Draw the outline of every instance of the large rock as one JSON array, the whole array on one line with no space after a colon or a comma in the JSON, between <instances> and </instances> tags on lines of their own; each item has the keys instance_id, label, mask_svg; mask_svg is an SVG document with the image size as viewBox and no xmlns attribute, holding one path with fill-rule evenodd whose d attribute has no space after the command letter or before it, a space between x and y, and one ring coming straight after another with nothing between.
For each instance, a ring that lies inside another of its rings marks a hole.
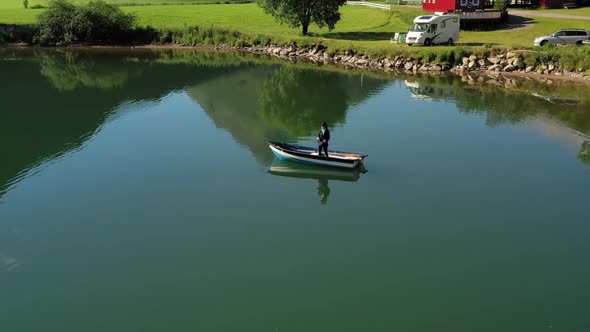
<instances>
[{"instance_id":1,"label":"large rock","mask_svg":"<svg viewBox=\"0 0 590 332\"><path fill-rule=\"evenodd\" d=\"M501 64L499 65L503 67L507 65L508 65L508 61L504 59L502 59L499 64Z\"/></svg>"},{"instance_id":2,"label":"large rock","mask_svg":"<svg viewBox=\"0 0 590 332\"><path fill-rule=\"evenodd\" d=\"M471 71L472 70L477 68L477 63L474 61L470 61L468 65L468 67Z\"/></svg>"},{"instance_id":3,"label":"large rock","mask_svg":"<svg viewBox=\"0 0 590 332\"><path fill-rule=\"evenodd\" d=\"M516 58L512 64L514 66L520 69L526 68L525 67L525 65L522 59L518 58Z\"/></svg>"},{"instance_id":4,"label":"large rock","mask_svg":"<svg viewBox=\"0 0 590 332\"><path fill-rule=\"evenodd\" d=\"M488 68L489 71L494 71L498 68L499 68L501 67L497 64L495 64L489 67Z\"/></svg>"},{"instance_id":5,"label":"large rock","mask_svg":"<svg viewBox=\"0 0 590 332\"><path fill-rule=\"evenodd\" d=\"M467 65L468 65L471 60L468 59L470 58L464 57L462 59L462 64L466 66Z\"/></svg>"},{"instance_id":6,"label":"large rock","mask_svg":"<svg viewBox=\"0 0 590 332\"><path fill-rule=\"evenodd\" d=\"M497 64L501 62L499 61L503 60L497 57L491 57L487 59L489 60L488 61L493 64Z\"/></svg>"},{"instance_id":7,"label":"large rock","mask_svg":"<svg viewBox=\"0 0 590 332\"><path fill-rule=\"evenodd\" d=\"M468 58L470 62L475 61L479 60L477 59L479 58L475 55L472 55Z\"/></svg>"},{"instance_id":8,"label":"large rock","mask_svg":"<svg viewBox=\"0 0 590 332\"><path fill-rule=\"evenodd\" d=\"M515 67L512 65L508 65L506 66L502 69L506 72L511 72L515 70Z\"/></svg>"},{"instance_id":9,"label":"large rock","mask_svg":"<svg viewBox=\"0 0 590 332\"><path fill-rule=\"evenodd\" d=\"M480 67L486 67L492 64L491 62L486 59L481 59L477 61Z\"/></svg>"},{"instance_id":10,"label":"large rock","mask_svg":"<svg viewBox=\"0 0 590 332\"><path fill-rule=\"evenodd\" d=\"M408 70L412 70L412 69L414 66L414 64L410 62L408 62L404 65L404 69Z\"/></svg>"},{"instance_id":11,"label":"large rock","mask_svg":"<svg viewBox=\"0 0 590 332\"><path fill-rule=\"evenodd\" d=\"M548 68L547 68L550 72L554 70L555 70L555 65L553 64L549 64Z\"/></svg>"},{"instance_id":12,"label":"large rock","mask_svg":"<svg viewBox=\"0 0 590 332\"><path fill-rule=\"evenodd\" d=\"M525 70L525 73L529 73L529 72L533 71L534 68L531 66L527 66Z\"/></svg>"},{"instance_id":13,"label":"large rock","mask_svg":"<svg viewBox=\"0 0 590 332\"><path fill-rule=\"evenodd\" d=\"M423 72L425 72L429 70L429 66L425 65L424 65L420 67L419 66L418 71Z\"/></svg>"},{"instance_id":14,"label":"large rock","mask_svg":"<svg viewBox=\"0 0 590 332\"><path fill-rule=\"evenodd\" d=\"M517 54L513 52L509 52L506 54L506 58L513 58L517 57Z\"/></svg>"},{"instance_id":15,"label":"large rock","mask_svg":"<svg viewBox=\"0 0 590 332\"><path fill-rule=\"evenodd\" d=\"M434 65L430 67L430 70L433 71L442 71L442 67L439 65Z\"/></svg>"}]
</instances>

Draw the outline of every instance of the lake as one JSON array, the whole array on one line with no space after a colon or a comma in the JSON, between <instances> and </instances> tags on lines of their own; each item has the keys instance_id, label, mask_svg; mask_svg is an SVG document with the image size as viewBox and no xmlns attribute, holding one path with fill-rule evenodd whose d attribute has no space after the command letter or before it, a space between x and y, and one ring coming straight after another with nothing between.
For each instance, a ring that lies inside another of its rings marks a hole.
<instances>
[{"instance_id":1,"label":"lake","mask_svg":"<svg viewBox=\"0 0 590 332\"><path fill-rule=\"evenodd\" d=\"M590 331L590 90L589 86L534 80L495 81L488 78L462 79L443 76L398 76L302 63L292 64L250 55L172 50L47 50L33 49L0 49L0 326L3 331L430 331ZM315 146L315 137L322 120L331 128L330 148L368 153L364 167L353 171L310 167L276 160L265 142L269 139Z\"/></svg>"}]
</instances>

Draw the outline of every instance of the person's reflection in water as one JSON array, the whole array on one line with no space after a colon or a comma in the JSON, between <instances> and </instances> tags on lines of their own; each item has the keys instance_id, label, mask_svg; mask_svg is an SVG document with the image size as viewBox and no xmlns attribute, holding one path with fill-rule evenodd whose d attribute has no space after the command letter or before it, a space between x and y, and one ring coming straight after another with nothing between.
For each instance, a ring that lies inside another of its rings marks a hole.
<instances>
[{"instance_id":1,"label":"person's reflection in water","mask_svg":"<svg viewBox=\"0 0 590 332\"><path fill-rule=\"evenodd\" d=\"M330 189L328 185L328 180L324 178L319 178L318 181L318 193L320 197L320 200L322 204L326 204L327 202L328 197L330 193Z\"/></svg>"}]
</instances>

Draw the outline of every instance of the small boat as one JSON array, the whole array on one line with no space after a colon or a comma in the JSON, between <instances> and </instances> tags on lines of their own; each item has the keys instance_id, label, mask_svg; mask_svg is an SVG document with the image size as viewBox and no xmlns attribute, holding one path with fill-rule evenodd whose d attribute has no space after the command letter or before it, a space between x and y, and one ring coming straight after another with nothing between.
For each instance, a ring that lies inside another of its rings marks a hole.
<instances>
[{"instance_id":1,"label":"small boat","mask_svg":"<svg viewBox=\"0 0 590 332\"><path fill-rule=\"evenodd\" d=\"M290 160L313 165L332 167L353 168L360 166L367 155L356 153L337 151L328 151L329 156L319 155L316 148L308 147L284 143L274 142L268 142L270 148L277 158L284 160Z\"/></svg>"}]
</instances>

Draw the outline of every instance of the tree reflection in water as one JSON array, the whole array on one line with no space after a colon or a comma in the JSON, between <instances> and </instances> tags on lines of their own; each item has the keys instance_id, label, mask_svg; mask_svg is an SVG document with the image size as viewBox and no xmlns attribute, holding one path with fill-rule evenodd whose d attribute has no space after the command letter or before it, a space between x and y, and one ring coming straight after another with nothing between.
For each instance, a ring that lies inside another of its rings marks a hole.
<instances>
[{"instance_id":1,"label":"tree reflection in water","mask_svg":"<svg viewBox=\"0 0 590 332\"><path fill-rule=\"evenodd\" d=\"M590 164L590 141L587 141L583 142L578 153L578 156L579 160L586 164Z\"/></svg>"}]
</instances>

